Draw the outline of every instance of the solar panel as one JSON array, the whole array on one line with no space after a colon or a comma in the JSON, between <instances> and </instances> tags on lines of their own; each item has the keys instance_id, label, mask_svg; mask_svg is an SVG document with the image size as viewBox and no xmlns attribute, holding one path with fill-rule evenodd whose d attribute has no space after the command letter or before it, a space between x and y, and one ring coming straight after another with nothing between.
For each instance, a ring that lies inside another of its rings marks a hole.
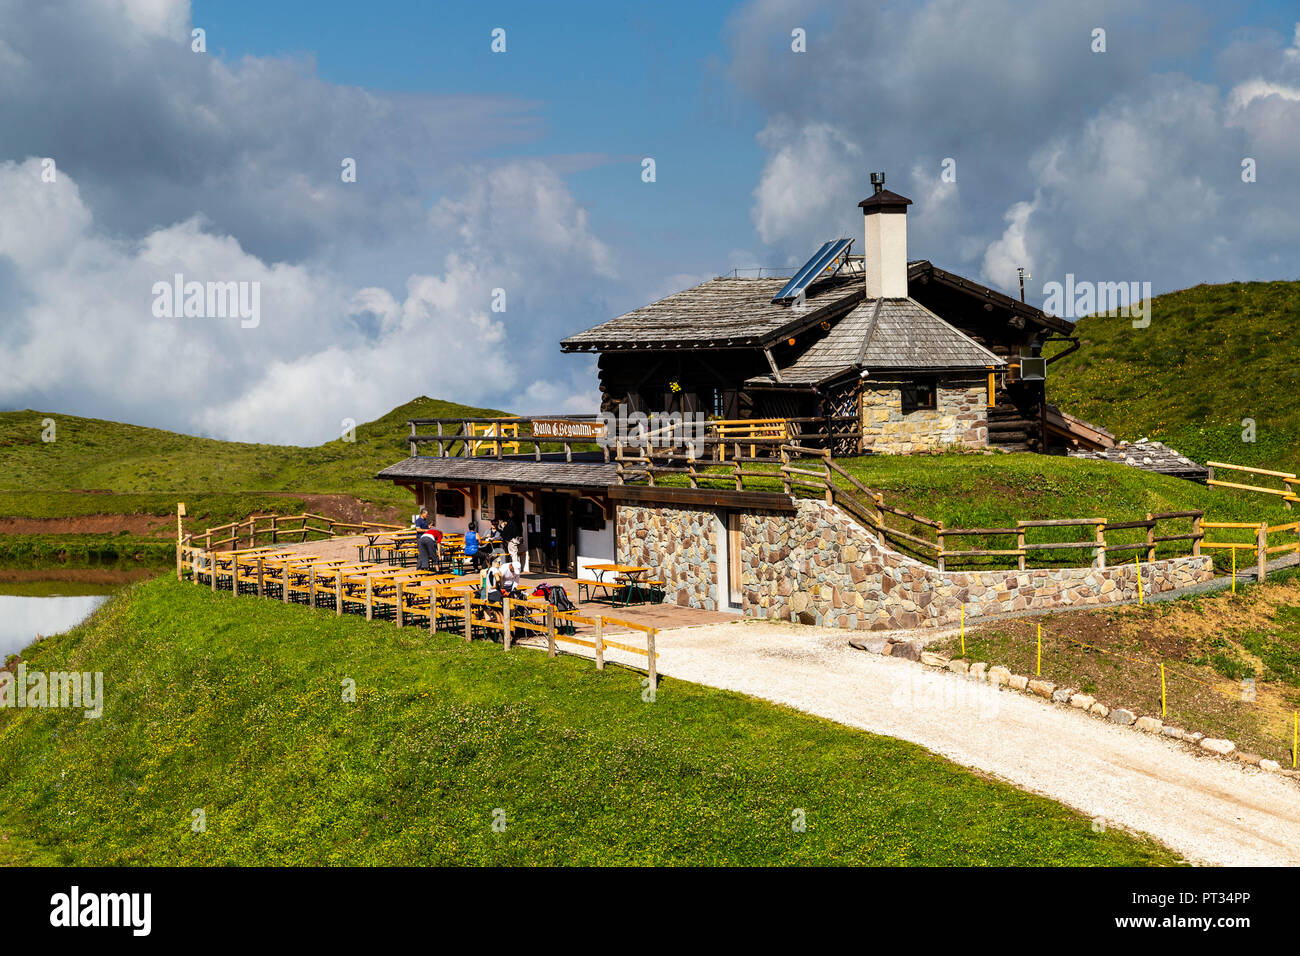
<instances>
[{"instance_id":1,"label":"solar panel","mask_svg":"<svg viewBox=\"0 0 1300 956\"><path fill-rule=\"evenodd\" d=\"M817 279L831 276L837 273L844 263L853 240L848 238L827 241L795 274L773 299L773 303L783 303L793 300Z\"/></svg>"}]
</instances>

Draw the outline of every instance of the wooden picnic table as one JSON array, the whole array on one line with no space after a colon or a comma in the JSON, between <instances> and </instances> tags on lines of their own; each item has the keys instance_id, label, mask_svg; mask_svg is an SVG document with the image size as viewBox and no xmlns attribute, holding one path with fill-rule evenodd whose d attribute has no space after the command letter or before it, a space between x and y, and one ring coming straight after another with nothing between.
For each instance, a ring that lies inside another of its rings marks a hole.
<instances>
[{"instance_id":1,"label":"wooden picnic table","mask_svg":"<svg viewBox=\"0 0 1300 956\"><path fill-rule=\"evenodd\" d=\"M648 566L634 566L615 563L587 564L587 568L596 574L597 578L594 584L604 588L613 602L614 598L614 589L620 585L624 587L627 595L625 604L629 602L634 589L638 594L642 593L641 585L645 577L652 569ZM614 580L608 582L605 578L606 573L614 575Z\"/></svg>"}]
</instances>

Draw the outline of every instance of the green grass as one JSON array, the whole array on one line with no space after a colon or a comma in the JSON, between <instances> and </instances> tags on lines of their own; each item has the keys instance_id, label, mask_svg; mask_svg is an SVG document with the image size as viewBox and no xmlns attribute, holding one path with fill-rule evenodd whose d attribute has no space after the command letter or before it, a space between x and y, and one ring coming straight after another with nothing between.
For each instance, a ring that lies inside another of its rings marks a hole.
<instances>
[{"instance_id":1,"label":"green grass","mask_svg":"<svg viewBox=\"0 0 1300 956\"><path fill-rule=\"evenodd\" d=\"M506 413L420 397L369 423L357 425L353 443L337 439L315 447L283 446L219 441L119 423L32 411L0 412L0 490L22 494L1 499L5 514L39 517L91 513L130 513L126 509L141 507L152 514L161 496L174 508L179 496L210 498L213 488L224 494L255 492L339 493L378 503L409 503L409 492L372 479L376 472L407 455L407 419L415 417L487 417ZM89 513L83 509L111 503L106 496L93 496L95 503L73 503L75 496L35 495L30 506L23 503L32 492L96 491L124 496L120 505ZM56 442L41 441L43 418L56 419ZM214 498L212 517L234 513Z\"/></svg>"},{"instance_id":2,"label":"green grass","mask_svg":"<svg viewBox=\"0 0 1300 956\"><path fill-rule=\"evenodd\" d=\"M102 670L106 689L105 713L96 721L70 711L0 711L0 828L11 834L9 858L76 864L631 864L1114 865L1175 863L1176 857L1158 845L1117 832L1094 833L1088 819L1053 802L969 772L911 744L875 736L742 696L665 678L653 704L642 701L641 674L615 667L597 673L591 662L476 642L195 588L164 579L134 586L71 632L44 640L30 650L29 668ZM341 700L341 681L356 681L356 703ZM191 832L192 811L206 812L206 833ZM806 833L792 831L795 810L806 813ZM493 811L504 810L505 832L493 832Z\"/></svg>"},{"instance_id":3,"label":"green grass","mask_svg":"<svg viewBox=\"0 0 1300 956\"><path fill-rule=\"evenodd\" d=\"M1071 413L1108 428L1119 437L1131 440L1144 436L1163 441L1198 461L1216 460L1295 472L1300 464L1300 372L1293 358L1300 352L1300 282L1206 284L1153 298L1150 327L1135 330L1129 317L1089 316L1076 323L1081 349L1048 367L1048 399ZM1243 442L1243 418L1256 422L1255 442Z\"/></svg>"},{"instance_id":4,"label":"green grass","mask_svg":"<svg viewBox=\"0 0 1300 956\"><path fill-rule=\"evenodd\" d=\"M1159 665L1166 665L1165 723L1233 741L1242 749L1291 765L1293 715L1300 705L1300 573L1295 570L1279 572L1263 585L1238 586L1238 594L1224 592L1147 605L1060 613L968 627L962 656L960 636L946 637L931 648L951 656L1007 666L1015 673L1035 675L1038 665L1037 626L1042 624L1042 676L1061 686L1079 690L1112 707L1120 706L1157 717L1163 714ZM1254 679L1254 699L1247 699L1241 681Z\"/></svg>"}]
</instances>

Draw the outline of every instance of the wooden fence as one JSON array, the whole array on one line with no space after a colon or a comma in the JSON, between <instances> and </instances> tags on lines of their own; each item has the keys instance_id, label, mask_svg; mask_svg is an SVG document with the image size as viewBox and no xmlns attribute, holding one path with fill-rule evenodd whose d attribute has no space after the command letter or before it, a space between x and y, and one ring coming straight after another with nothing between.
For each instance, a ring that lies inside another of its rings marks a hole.
<instances>
[{"instance_id":1,"label":"wooden fence","mask_svg":"<svg viewBox=\"0 0 1300 956\"><path fill-rule=\"evenodd\" d=\"M357 613L369 620L391 618L400 629L423 619L429 630L463 634L467 640L486 636L500 639L506 652L523 637L544 637L549 657L555 657L560 643L592 648L597 669L604 669L606 650L613 649L644 657L651 688L657 685L656 628L600 613L561 612L546 600L504 598L500 604L481 599L478 585L455 577L361 562L353 563L311 555L276 554L266 549L229 552L208 551L189 540L178 546L178 570L183 581L186 570L195 586L205 581L212 591L229 589L235 596L245 594L334 610L335 614ZM607 638L606 631L621 629L642 636L643 645ZM578 627L590 628L580 635Z\"/></svg>"},{"instance_id":2,"label":"wooden fence","mask_svg":"<svg viewBox=\"0 0 1300 956\"><path fill-rule=\"evenodd\" d=\"M888 503L883 493L869 488L839 464L828 449L810 447L770 438L729 439L726 455L712 453L710 440L705 440L698 456L695 449L664 449L646 445L629 455L620 446L615 461L619 483L644 482L651 486L681 484L691 488L724 487L729 489L777 491L794 496L817 498L837 506L904 553L944 571L960 565L972 569L1026 568L1061 561L1068 553L1085 552L1091 565L1104 568L1114 555L1138 556L1147 561L1184 554L1199 555L1204 537L1204 512L1194 510L1145 514L1142 518L1121 521L1098 517L1032 520L1018 520L1012 527L946 527L945 523ZM750 442L767 447L767 455L746 454ZM1079 529L1073 538L1049 537L1065 529Z\"/></svg>"},{"instance_id":3,"label":"wooden fence","mask_svg":"<svg viewBox=\"0 0 1300 956\"><path fill-rule=\"evenodd\" d=\"M203 550L210 551L229 545L229 550L237 550L246 544L250 548L257 547L259 539L268 544L302 542L340 536L401 529L406 526L371 522L341 522L312 512L295 515L256 515L242 521L209 528L202 532L192 532L187 537L192 543L203 542Z\"/></svg>"},{"instance_id":4,"label":"wooden fence","mask_svg":"<svg viewBox=\"0 0 1300 956\"><path fill-rule=\"evenodd\" d=\"M1285 508L1290 510L1292 503L1300 500L1295 491L1296 474L1281 472L1211 461L1206 463L1209 473L1207 481L1208 486L1228 488L1281 497ZM1216 478L1215 469L1227 470L1237 475L1246 475L1280 479L1283 485L1281 489L1237 482L1224 481Z\"/></svg>"}]
</instances>

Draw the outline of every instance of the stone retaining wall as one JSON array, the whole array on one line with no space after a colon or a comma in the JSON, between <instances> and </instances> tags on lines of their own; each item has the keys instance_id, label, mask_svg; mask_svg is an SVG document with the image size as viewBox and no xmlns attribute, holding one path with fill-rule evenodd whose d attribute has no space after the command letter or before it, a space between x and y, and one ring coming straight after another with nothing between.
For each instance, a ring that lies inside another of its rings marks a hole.
<instances>
[{"instance_id":1,"label":"stone retaining wall","mask_svg":"<svg viewBox=\"0 0 1300 956\"><path fill-rule=\"evenodd\" d=\"M665 602L716 611L718 603L716 520L713 512L649 506L643 507L618 506L616 521L616 554L619 560L629 564L647 566L656 569L654 576L666 582Z\"/></svg>"},{"instance_id":2,"label":"stone retaining wall","mask_svg":"<svg viewBox=\"0 0 1300 956\"><path fill-rule=\"evenodd\" d=\"M1061 609L1102 605L1137 598L1137 570L1133 564L1099 569L1085 567L1024 571L941 571L891 550L841 511L817 501L800 500L795 515L749 514L742 518L743 540L742 585L745 615L857 630L898 629L955 624L964 605L967 619L1034 609ZM1209 556L1161 560L1142 567L1143 589L1148 595L1181 588L1214 577Z\"/></svg>"}]
</instances>

